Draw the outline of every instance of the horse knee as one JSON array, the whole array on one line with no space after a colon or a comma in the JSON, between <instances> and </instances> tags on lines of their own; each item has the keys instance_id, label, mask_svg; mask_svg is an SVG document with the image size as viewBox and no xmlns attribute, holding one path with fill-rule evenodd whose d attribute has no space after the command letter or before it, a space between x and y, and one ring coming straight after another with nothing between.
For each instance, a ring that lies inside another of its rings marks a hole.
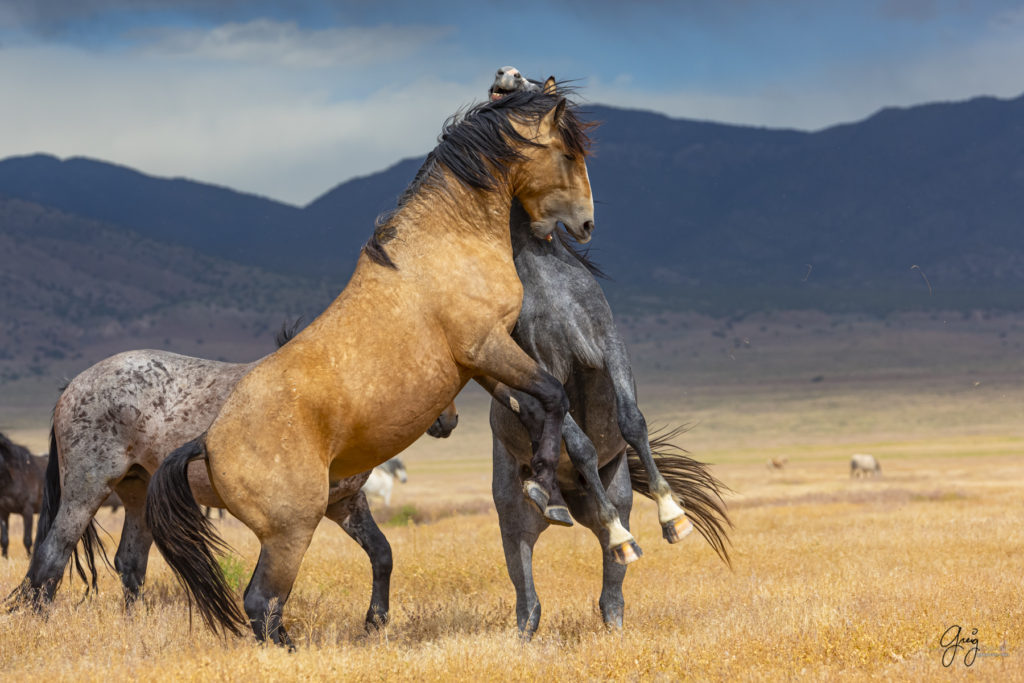
<instances>
[{"instance_id":1,"label":"horse knee","mask_svg":"<svg viewBox=\"0 0 1024 683\"><path fill-rule=\"evenodd\" d=\"M627 403L619 407L618 416L618 421L620 430L626 441L632 444L639 441L647 441L648 437L648 431L646 421L639 409L635 404Z\"/></svg>"},{"instance_id":2,"label":"horse knee","mask_svg":"<svg viewBox=\"0 0 1024 683\"><path fill-rule=\"evenodd\" d=\"M540 402L543 410L549 415L553 413L565 415L569 408L569 400L562 383L549 373L541 370L541 375L532 392Z\"/></svg>"}]
</instances>

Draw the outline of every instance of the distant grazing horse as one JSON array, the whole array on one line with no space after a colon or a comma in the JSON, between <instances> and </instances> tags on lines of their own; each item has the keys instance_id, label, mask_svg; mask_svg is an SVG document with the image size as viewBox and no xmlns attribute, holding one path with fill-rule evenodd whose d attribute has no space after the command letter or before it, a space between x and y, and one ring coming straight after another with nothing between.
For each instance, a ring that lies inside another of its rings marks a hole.
<instances>
[{"instance_id":1,"label":"distant grazing horse","mask_svg":"<svg viewBox=\"0 0 1024 683\"><path fill-rule=\"evenodd\" d=\"M400 458L394 457L374 468L371 472L369 477L362 487L362 491L369 497L374 497L382 499L385 505L389 507L395 479L403 484L407 482L407 471Z\"/></svg>"},{"instance_id":2,"label":"distant grazing horse","mask_svg":"<svg viewBox=\"0 0 1024 683\"><path fill-rule=\"evenodd\" d=\"M772 458L767 461L766 467L770 470L781 470L785 468L788 463L788 458Z\"/></svg>"},{"instance_id":3,"label":"distant grazing horse","mask_svg":"<svg viewBox=\"0 0 1024 683\"><path fill-rule=\"evenodd\" d=\"M554 476L567 400L561 384L520 348L509 334L519 315L523 291L513 263L509 234L510 201L517 196L529 214L533 236L546 240L561 222L579 241L587 241L593 228L593 202L586 170L586 130L550 78L543 91L516 94L473 108L446 124L439 142L392 213L376 230L360 257L351 280L339 297L294 340L256 365L235 388L206 434L171 453L151 480L146 515L160 551L190 592L208 625L237 633L247 623L258 638L291 645L280 618L303 556L336 482L378 465L413 443L471 378L508 401L510 387L535 397L544 410L533 426L538 448L528 463L546 515L569 518ZM187 484L188 462L203 459L213 484L231 513L253 530L261 544L260 557L240 611L212 552L224 543L200 513Z\"/></svg>"},{"instance_id":4,"label":"distant grazing horse","mask_svg":"<svg viewBox=\"0 0 1024 683\"><path fill-rule=\"evenodd\" d=\"M234 364L179 355L162 351L143 350L120 353L96 364L76 376L64 390L55 408L43 508L38 527L37 549L22 585L11 597L41 602L51 600L73 552L77 572L88 583L75 546L81 537L93 589L97 582L95 552L103 550L92 518L100 504L119 494L125 505L125 519L115 561L128 606L136 600L145 577L152 537L143 517L147 480L166 455L183 441L196 436L209 426L230 390L256 363ZM376 525L359 490L369 471L338 481L331 491L331 505L323 512L364 548L373 568L373 590L366 624L386 621L392 558L389 544ZM210 485L205 468L197 463L188 472L196 497L209 507L223 507ZM455 408L452 404L431 428L431 432L450 433ZM277 335L278 346L286 344L295 331L286 327Z\"/></svg>"},{"instance_id":5,"label":"distant grazing horse","mask_svg":"<svg viewBox=\"0 0 1024 683\"><path fill-rule=\"evenodd\" d=\"M851 457L850 466L850 474L851 478L858 477L873 477L881 475L881 468L879 463L873 455L865 454L855 454Z\"/></svg>"},{"instance_id":6,"label":"distant grazing horse","mask_svg":"<svg viewBox=\"0 0 1024 683\"><path fill-rule=\"evenodd\" d=\"M8 558L9 536L8 523L10 514L21 514L23 522L23 542L27 553L31 556L32 542L33 514L40 512L42 495L42 471L39 467L34 456L24 447L13 443L4 434L0 433L0 553L4 558Z\"/></svg>"},{"instance_id":7,"label":"distant grazing horse","mask_svg":"<svg viewBox=\"0 0 1024 683\"><path fill-rule=\"evenodd\" d=\"M727 560L724 524L729 524L720 495L721 484L699 463L667 443L675 431L653 445L649 440L646 422L637 405L634 377L626 348L614 324L611 311L595 275L601 272L558 232L553 240L536 240L527 213L515 202L510 217L510 234L516 269L524 288L523 306L512 335L519 345L566 386L572 408L561 429L566 451L558 470L558 483L573 516L597 535L604 551L604 589L599 602L605 623L621 627L623 606L622 587L626 564L641 553L627 530L634 489L657 501L663 537L676 543L693 529L674 499L678 496L693 517L693 522L719 555ZM549 522L520 496L521 464L531 449L531 438L520 422L522 414L541 410L534 398L513 391L512 402L492 400L493 463L492 490L499 517L508 571L517 592L517 623L522 633L531 635L539 623L540 607L532 579L532 548ZM516 92L517 83L529 83L512 67L501 68L489 93ZM672 471L671 485L659 471L659 465ZM656 465L652 451L657 447L661 452ZM514 82L508 82L510 72L518 76ZM632 455L627 467L627 446Z\"/></svg>"}]
</instances>

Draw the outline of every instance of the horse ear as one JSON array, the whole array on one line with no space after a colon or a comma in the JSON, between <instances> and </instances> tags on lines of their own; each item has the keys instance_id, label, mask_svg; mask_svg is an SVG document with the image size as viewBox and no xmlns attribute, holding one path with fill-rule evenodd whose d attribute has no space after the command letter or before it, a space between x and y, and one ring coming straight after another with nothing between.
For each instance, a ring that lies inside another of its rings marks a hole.
<instances>
[{"instance_id":1,"label":"horse ear","mask_svg":"<svg viewBox=\"0 0 1024 683\"><path fill-rule=\"evenodd\" d=\"M550 95L556 95L556 82L554 76L549 76L547 80L544 82L542 90L543 94Z\"/></svg>"},{"instance_id":2,"label":"horse ear","mask_svg":"<svg viewBox=\"0 0 1024 683\"><path fill-rule=\"evenodd\" d=\"M558 102L549 115L551 116L551 129L554 130L559 127L567 105L567 100L564 98L560 98Z\"/></svg>"}]
</instances>

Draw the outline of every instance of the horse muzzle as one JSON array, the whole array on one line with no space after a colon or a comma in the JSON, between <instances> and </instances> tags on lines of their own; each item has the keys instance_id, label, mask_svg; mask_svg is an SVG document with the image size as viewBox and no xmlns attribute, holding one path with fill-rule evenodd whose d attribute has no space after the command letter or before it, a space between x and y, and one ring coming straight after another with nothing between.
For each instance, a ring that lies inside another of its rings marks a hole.
<instances>
[{"instance_id":1,"label":"horse muzzle","mask_svg":"<svg viewBox=\"0 0 1024 683\"><path fill-rule=\"evenodd\" d=\"M588 219L578 226L566 224L566 228L569 233L578 243L583 244L589 242L592 237L593 232L595 228L595 224L592 219Z\"/></svg>"}]
</instances>

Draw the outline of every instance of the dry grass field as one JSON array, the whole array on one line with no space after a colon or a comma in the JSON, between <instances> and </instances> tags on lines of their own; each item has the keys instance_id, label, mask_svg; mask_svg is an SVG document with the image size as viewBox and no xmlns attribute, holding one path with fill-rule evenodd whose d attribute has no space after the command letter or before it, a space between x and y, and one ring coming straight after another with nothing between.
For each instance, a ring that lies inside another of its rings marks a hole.
<instances>
[{"instance_id":1,"label":"dry grass field","mask_svg":"<svg viewBox=\"0 0 1024 683\"><path fill-rule=\"evenodd\" d=\"M890 320L830 319L806 314L722 322L683 316L629 321L644 409L651 424L691 423L680 443L701 459L715 463L715 473L735 491L727 498L734 524L731 571L696 534L675 547L662 542L652 502L637 497L631 524L646 555L629 568L625 584L626 624L622 632L606 632L599 617L600 559L597 541L583 528L548 530L536 547L535 576L543 607L540 631L528 645L516 638L513 589L505 572L496 516L489 502L490 443L485 402L476 391L462 396L460 426L448 441L420 440L404 456L411 481L396 489L391 509L376 509L394 551L391 624L379 633L365 634L361 622L369 600L370 567L360 548L330 523L317 532L286 610L286 623L299 648L295 654L211 635L195 615L192 626L183 595L156 550L152 553L144 607L126 616L115 575L103 573L99 595L81 602L81 583L67 579L46 618L23 612L0 615L0 669L9 680L323 680L623 679L628 680L931 680L969 675L980 680L1024 680L1024 607L1020 578L1024 564L1024 355L1024 325L1016 318L906 316ZM228 518L219 527L238 554L225 564L243 587L258 554L254 536ZM13 541L10 560L0 562L0 592L18 584L28 565L20 542ZM882 463L882 478L851 481L847 462L855 452L873 453ZM939 639L954 624L978 641L977 651L944 652ZM12 430L12 437L42 451L46 412L39 424ZM115 546L122 516L104 511L99 518ZM767 469L768 458L788 458L783 470ZM12 540L20 535L20 521L12 520Z\"/></svg>"}]
</instances>

